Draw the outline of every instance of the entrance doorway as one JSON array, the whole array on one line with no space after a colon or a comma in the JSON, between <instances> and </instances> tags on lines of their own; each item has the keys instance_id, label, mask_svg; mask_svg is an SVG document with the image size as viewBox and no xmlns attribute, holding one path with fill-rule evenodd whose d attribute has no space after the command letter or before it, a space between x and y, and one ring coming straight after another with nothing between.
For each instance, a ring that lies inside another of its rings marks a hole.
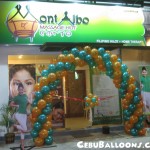
<instances>
[{"instance_id":1,"label":"entrance doorway","mask_svg":"<svg viewBox=\"0 0 150 150\"><path fill-rule=\"evenodd\" d=\"M66 118L79 117L83 117L84 115L84 104L83 100L86 95L86 83L85 70L77 70L74 72L69 71L66 77L66 90L68 98L67 102L66 103ZM75 98L80 99L82 100L75 100Z\"/></svg>"}]
</instances>

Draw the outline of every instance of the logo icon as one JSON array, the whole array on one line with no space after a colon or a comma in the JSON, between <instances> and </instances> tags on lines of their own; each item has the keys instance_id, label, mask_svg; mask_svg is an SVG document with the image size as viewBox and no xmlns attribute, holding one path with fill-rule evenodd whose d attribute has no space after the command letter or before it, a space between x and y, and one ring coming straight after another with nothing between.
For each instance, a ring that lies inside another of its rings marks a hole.
<instances>
[{"instance_id":1,"label":"logo icon","mask_svg":"<svg viewBox=\"0 0 150 150\"><path fill-rule=\"evenodd\" d=\"M35 35L37 30L38 30L38 20L32 15L30 11L29 6L26 6L24 9L21 5L17 5L14 9L11 10L7 17L6 22L7 26L9 30L12 34L14 39L15 39L16 42L18 42L18 39L21 38L29 38L31 43L32 41L33 43L33 39Z\"/></svg>"}]
</instances>

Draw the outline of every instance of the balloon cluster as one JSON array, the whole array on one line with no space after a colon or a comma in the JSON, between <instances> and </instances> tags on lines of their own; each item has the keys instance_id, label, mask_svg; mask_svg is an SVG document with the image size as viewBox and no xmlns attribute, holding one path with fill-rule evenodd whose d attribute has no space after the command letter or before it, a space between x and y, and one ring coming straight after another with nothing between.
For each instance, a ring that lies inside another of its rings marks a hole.
<instances>
[{"instance_id":1,"label":"balloon cluster","mask_svg":"<svg viewBox=\"0 0 150 150\"><path fill-rule=\"evenodd\" d=\"M97 106L98 106L98 96L94 95L91 93L90 93L84 98L85 102L85 109L89 109L94 107Z\"/></svg>"},{"instance_id":2,"label":"balloon cluster","mask_svg":"<svg viewBox=\"0 0 150 150\"><path fill-rule=\"evenodd\" d=\"M85 46L83 49L79 50L76 48L72 48L71 51L65 51L57 57L55 63L49 65L47 71L46 69L41 72L41 76L38 82L35 86L35 98L32 105L33 107L31 115L31 121L33 125L33 128L31 132L31 135L33 138L36 146L40 146L44 144L52 144L53 140L52 135L52 125L51 121L52 117L52 107L51 103L52 101L52 97L58 85L60 84L62 77L67 75L67 71L75 71L76 66L82 67L89 64L89 67L97 68L101 71L106 73L110 78L112 78L115 85L119 89L119 93L122 100L122 104L125 124L125 131L130 134L135 136L138 135L145 135L145 130L143 126L143 122L144 118L142 109L143 105L140 93L140 89L136 86L135 82L135 78L131 75L126 65L122 63L120 59L109 51L105 51L105 48L100 48L96 49L96 48L91 49L89 46ZM97 105L98 101L97 97L92 95L93 94L89 94L85 99L85 105L88 107L93 107Z\"/></svg>"}]
</instances>

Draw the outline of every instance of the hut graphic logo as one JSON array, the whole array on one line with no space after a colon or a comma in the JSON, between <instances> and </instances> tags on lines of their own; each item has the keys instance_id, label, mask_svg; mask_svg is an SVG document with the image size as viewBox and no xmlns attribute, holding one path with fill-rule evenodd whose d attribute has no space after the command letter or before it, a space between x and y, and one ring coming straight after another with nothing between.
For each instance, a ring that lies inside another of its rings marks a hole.
<instances>
[{"instance_id":1,"label":"hut graphic logo","mask_svg":"<svg viewBox=\"0 0 150 150\"><path fill-rule=\"evenodd\" d=\"M32 41L33 43L33 39L35 35L37 30L38 30L38 20L32 15L28 6L27 5L24 9L21 5L17 5L14 9L11 10L7 17L6 22L7 26L9 30L12 34L14 39L15 39L16 42L18 42L18 39L21 38L29 38L31 43Z\"/></svg>"}]
</instances>

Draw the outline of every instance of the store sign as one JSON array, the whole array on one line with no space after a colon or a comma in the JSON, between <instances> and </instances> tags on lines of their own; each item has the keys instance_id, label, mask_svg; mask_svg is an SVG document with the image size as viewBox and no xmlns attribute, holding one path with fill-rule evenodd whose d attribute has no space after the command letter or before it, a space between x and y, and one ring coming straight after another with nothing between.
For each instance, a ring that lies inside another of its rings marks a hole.
<instances>
[{"instance_id":1,"label":"store sign","mask_svg":"<svg viewBox=\"0 0 150 150\"><path fill-rule=\"evenodd\" d=\"M121 7L107 6L87 5L83 4L63 4L57 3L35 2L6 2L2 1L0 4L0 9L3 13L0 14L1 21L0 22L0 35L4 36L0 40L0 44L43 44L46 42L68 42L109 43L117 43L123 44L126 46L134 45L139 46L146 46L144 34L145 33L145 29L143 25L144 20L144 16L142 10L138 8Z\"/></svg>"}]
</instances>

